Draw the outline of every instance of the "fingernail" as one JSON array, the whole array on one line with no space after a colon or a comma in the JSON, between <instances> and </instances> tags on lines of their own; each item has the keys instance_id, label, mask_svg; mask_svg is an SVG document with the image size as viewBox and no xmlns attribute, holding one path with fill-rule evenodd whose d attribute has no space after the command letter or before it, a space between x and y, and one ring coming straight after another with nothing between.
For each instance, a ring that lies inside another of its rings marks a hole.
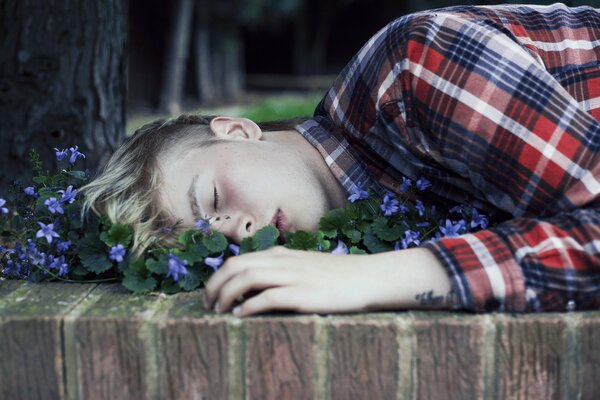
<instances>
[{"instance_id":1,"label":"fingernail","mask_svg":"<svg viewBox=\"0 0 600 400\"><path fill-rule=\"evenodd\" d=\"M215 309L215 312L219 313L221 312L220 307L220 303L218 300L217 302L214 309Z\"/></svg>"},{"instance_id":2,"label":"fingernail","mask_svg":"<svg viewBox=\"0 0 600 400\"><path fill-rule=\"evenodd\" d=\"M241 312L240 306L235 306L237 307L234 307L232 311L235 316L238 316Z\"/></svg>"}]
</instances>

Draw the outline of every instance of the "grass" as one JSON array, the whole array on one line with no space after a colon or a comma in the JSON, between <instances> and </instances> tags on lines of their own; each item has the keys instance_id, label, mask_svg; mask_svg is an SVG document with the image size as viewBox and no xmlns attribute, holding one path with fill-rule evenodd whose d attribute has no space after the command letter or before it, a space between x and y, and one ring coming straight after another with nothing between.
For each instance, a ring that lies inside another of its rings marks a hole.
<instances>
[{"instance_id":1,"label":"grass","mask_svg":"<svg viewBox=\"0 0 600 400\"><path fill-rule=\"evenodd\" d=\"M235 105L213 109L203 108L183 111L186 113L191 113L236 116L245 117L257 122L272 120L277 120L291 118L299 116L308 116L312 115L316 106L321 99L323 95L322 93L316 94L310 94L278 95L263 96L247 104L239 105ZM143 115L133 115L128 117L126 127L127 134L130 135L137 129L143 125L156 119L168 117L168 115L162 114L147 114Z\"/></svg>"}]
</instances>

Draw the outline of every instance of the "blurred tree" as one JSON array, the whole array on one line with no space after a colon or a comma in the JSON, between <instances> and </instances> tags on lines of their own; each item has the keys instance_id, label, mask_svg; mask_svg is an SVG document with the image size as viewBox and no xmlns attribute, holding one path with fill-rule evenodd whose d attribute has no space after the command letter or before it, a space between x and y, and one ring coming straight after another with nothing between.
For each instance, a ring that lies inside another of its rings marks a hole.
<instances>
[{"instance_id":1,"label":"blurred tree","mask_svg":"<svg viewBox=\"0 0 600 400\"><path fill-rule=\"evenodd\" d=\"M189 49L194 4L195 0L177 0L173 6L173 15L170 26L171 30L166 49L163 70L162 88L160 94L160 103L159 108L171 114L176 114L180 112L181 108L181 100Z\"/></svg>"},{"instance_id":2,"label":"blurred tree","mask_svg":"<svg viewBox=\"0 0 600 400\"><path fill-rule=\"evenodd\" d=\"M32 174L27 155L30 148L36 148L48 167L54 163L54 149L76 146L87 155L82 165L92 167L102 164L124 139L125 123L127 0L108 0L90 1L68 0L42 1L0 0L0 108L0 190L15 178L26 179Z\"/></svg>"}]
</instances>

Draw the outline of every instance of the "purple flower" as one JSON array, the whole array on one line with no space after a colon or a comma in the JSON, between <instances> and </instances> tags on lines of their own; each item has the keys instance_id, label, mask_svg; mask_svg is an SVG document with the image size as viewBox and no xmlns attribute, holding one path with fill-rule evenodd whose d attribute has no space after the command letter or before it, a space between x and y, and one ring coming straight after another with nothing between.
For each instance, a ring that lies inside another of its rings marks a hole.
<instances>
[{"instance_id":1,"label":"purple flower","mask_svg":"<svg viewBox=\"0 0 600 400\"><path fill-rule=\"evenodd\" d=\"M413 182L409 179L403 176L402 178L402 182L400 186L400 190L403 192L407 191L410 187L412 183Z\"/></svg>"},{"instance_id":2,"label":"purple flower","mask_svg":"<svg viewBox=\"0 0 600 400\"><path fill-rule=\"evenodd\" d=\"M401 248L400 249L400 244L397 240L394 245L394 249L395 251L399 251Z\"/></svg>"},{"instance_id":3,"label":"purple flower","mask_svg":"<svg viewBox=\"0 0 600 400\"><path fill-rule=\"evenodd\" d=\"M349 253L349 251L347 247L343 242L342 240L338 240L338 242L337 246L333 251L332 249L331 254L340 255L345 255Z\"/></svg>"},{"instance_id":4,"label":"purple flower","mask_svg":"<svg viewBox=\"0 0 600 400\"><path fill-rule=\"evenodd\" d=\"M449 210L449 213L458 213L462 214L462 209L460 205L457 205L453 207Z\"/></svg>"},{"instance_id":5,"label":"purple flower","mask_svg":"<svg viewBox=\"0 0 600 400\"><path fill-rule=\"evenodd\" d=\"M171 228L167 227L162 227L160 230L161 232L166 233L171 232L172 230Z\"/></svg>"},{"instance_id":6,"label":"purple flower","mask_svg":"<svg viewBox=\"0 0 600 400\"><path fill-rule=\"evenodd\" d=\"M177 255L170 253L168 263L168 271L165 277L173 277L173 281L178 281L179 274L186 275L189 273L185 267L187 264L187 260L181 260Z\"/></svg>"},{"instance_id":7,"label":"purple flower","mask_svg":"<svg viewBox=\"0 0 600 400\"><path fill-rule=\"evenodd\" d=\"M364 199L368 199L369 195L367 191L363 190L360 184L358 185L352 185L351 189L351 193L349 197L348 198L349 201L353 203L357 201L358 200Z\"/></svg>"},{"instance_id":8,"label":"purple flower","mask_svg":"<svg viewBox=\"0 0 600 400\"><path fill-rule=\"evenodd\" d=\"M399 210L398 210L400 214L407 214L409 212L409 208L407 206L403 205L399 205Z\"/></svg>"},{"instance_id":9,"label":"purple flower","mask_svg":"<svg viewBox=\"0 0 600 400\"><path fill-rule=\"evenodd\" d=\"M425 208L421 200L416 200L416 208L418 212L419 216L423 216L424 214Z\"/></svg>"},{"instance_id":10,"label":"purple flower","mask_svg":"<svg viewBox=\"0 0 600 400\"><path fill-rule=\"evenodd\" d=\"M59 253L67 252L72 242L69 240L67 241L58 241L56 246Z\"/></svg>"},{"instance_id":11,"label":"purple flower","mask_svg":"<svg viewBox=\"0 0 600 400\"><path fill-rule=\"evenodd\" d=\"M195 228L200 231L204 234L209 234L210 232L210 224L209 220L205 219L198 219L195 224Z\"/></svg>"},{"instance_id":12,"label":"purple flower","mask_svg":"<svg viewBox=\"0 0 600 400\"><path fill-rule=\"evenodd\" d=\"M67 157L68 153L67 154L67 149L64 149L60 150L54 147L56 159L59 161L61 161Z\"/></svg>"},{"instance_id":13,"label":"purple flower","mask_svg":"<svg viewBox=\"0 0 600 400\"><path fill-rule=\"evenodd\" d=\"M423 177L422 177L417 180L416 185L417 189L420 191L426 190L428 188L432 186L431 182L425 178Z\"/></svg>"},{"instance_id":14,"label":"purple flower","mask_svg":"<svg viewBox=\"0 0 600 400\"><path fill-rule=\"evenodd\" d=\"M479 214L477 209L473 208L472 211L472 219L470 223L471 228L475 228L475 227L479 226L483 229L486 229L488 225L488 221L486 217L483 215Z\"/></svg>"},{"instance_id":15,"label":"purple flower","mask_svg":"<svg viewBox=\"0 0 600 400\"><path fill-rule=\"evenodd\" d=\"M399 208L398 204L399 204L398 200L395 198L393 194L388 192L384 196L382 204L380 205L380 209L384 212L384 216L389 216L397 212Z\"/></svg>"},{"instance_id":16,"label":"purple flower","mask_svg":"<svg viewBox=\"0 0 600 400\"><path fill-rule=\"evenodd\" d=\"M0 198L0 214L8 214L9 210L7 209L9 208L3 207L6 203L6 200L2 198Z\"/></svg>"},{"instance_id":17,"label":"purple flower","mask_svg":"<svg viewBox=\"0 0 600 400\"><path fill-rule=\"evenodd\" d=\"M73 190L73 186L69 185L66 190L58 190L58 191L62 196L60 200L61 203L67 203L68 201L69 205L75 201L75 197L78 191L77 190Z\"/></svg>"},{"instance_id":18,"label":"purple flower","mask_svg":"<svg viewBox=\"0 0 600 400\"><path fill-rule=\"evenodd\" d=\"M50 269L59 270L58 275L61 276L65 276L68 272L68 265L65 261L65 260L64 256L56 257L52 257L54 256L50 255L50 262L48 266Z\"/></svg>"},{"instance_id":19,"label":"purple flower","mask_svg":"<svg viewBox=\"0 0 600 400\"><path fill-rule=\"evenodd\" d=\"M457 236L461 233L462 233L465 227L465 223L462 219L459 221L455 223L452 221L446 218L445 222L445 226L440 226L440 230L444 235L444 237L452 237Z\"/></svg>"},{"instance_id":20,"label":"purple flower","mask_svg":"<svg viewBox=\"0 0 600 400\"><path fill-rule=\"evenodd\" d=\"M57 212L61 214L64 214L64 210L62 208L60 203L56 198L52 197L44 201L44 203L47 207L49 211L53 214Z\"/></svg>"},{"instance_id":21,"label":"purple flower","mask_svg":"<svg viewBox=\"0 0 600 400\"><path fill-rule=\"evenodd\" d=\"M217 257L207 257L204 259L204 263L214 269L215 273L219 267L223 264L223 252L221 252L221 254Z\"/></svg>"},{"instance_id":22,"label":"purple flower","mask_svg":"<svg viewBox=\"0 0 600 400\"><path fill-rule=\"evenodd\" d=\"M228 247L231 253L237 256L240 254L240 246L237 245L233 243L230 243Z\"/></svg>"},{"instance_id":23,"label":"purple flower","mask_svg":"<svg viewBox=\"0 0 600 400\"><path fill-rule=\"evenodd\" d=\"M36 238L45 237L48 243L52 243L53 237L59 237L59 235L52 229L54 229L54 225L53 223L47 224L47 225L43 223L38 221L39 226L40 225L41 229L37 231L36 236Z\"/></svg>"},{"instance_id":24,"label":"purple flower","mask_svg":"<svg viewBox=\"0 0 600 400\"><path fill-rule=\"evenodd\" d=\"M416 223L415 226L421 228L430 226L430 222L426 221L424 221L422 222Z\"/></svg>"},{"instance_id":25,"label":"purple flower","mask_svg":"<svg viewBox=\"0 0 600 400\"><path fill-rule=\"evenodd\" d=\"M78 151L78 146L74 146L76 147L71 147L69 150L71 151L71 155L69 159L70 164L74 164L79 157L84 158L85 158L85 155L82 153Z\"/></svg>"},{"instance_id":26,"label":"purple flower","mask_svg":"<svg viewBox=\"0 0 600 400\"><path fill-rule=\"evenodd\" d=\"M117 243L117 245L111 247L110 251L109 258L110 259L117 262L117 263L121 263L123 261L123 257L125 256L126 251L123 245L119 243Z\"/></svg>"},{"instance_id":27,"label":"purple flower","mask_svg":"<svg viewBox=\"0 0 600 400\"><path fill-rule=\"evenodd\" d=\"M35 187L33 186L28 187L24 188L24 191L28 196L37 197L37 193L35 191Z\"/></svg>"},{"instance_id":28,"label":"purple flower","mask_svg":"<svg viewBox=\"0 0 600 400\"><path fill-rule=\"evenodd\" d=\"M405 231L404 238L402 238L402 248L406 249L409 245L413 243L417 246L420 244L420 233L409 229Z\"/></svg>"},{"instance_id":29,"label":"purple flower","mask_svg":"<svg viewBox=\"0 0 600 400\"><path fill-rule=\"evenodd\" d=\"M39 252L36 248L35 251L29 253L29 258L32 264L35 265L41 265L45 264L46 258L46 254L43 252Z\"/></svg>"}]
</instances>

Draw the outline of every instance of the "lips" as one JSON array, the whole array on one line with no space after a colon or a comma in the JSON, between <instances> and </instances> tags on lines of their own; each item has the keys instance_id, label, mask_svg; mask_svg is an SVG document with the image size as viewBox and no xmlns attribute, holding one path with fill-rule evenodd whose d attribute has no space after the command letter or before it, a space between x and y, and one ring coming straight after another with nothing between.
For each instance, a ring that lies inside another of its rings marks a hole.
<instances>
[{"instance_id":1,"label":"lips","mask_svg":"<svg viewBox=\"0 0 600 400\"><path fill-rule=\"evenodd\" d=\"M284 236L284 232L288 230L289 228L289 222L286 216L281 209L278 209L271 221L270 224L275 226L279 231L280 233L280 238L279 236L280 241L282 241Z\"/></svg>"}]
</instances>

